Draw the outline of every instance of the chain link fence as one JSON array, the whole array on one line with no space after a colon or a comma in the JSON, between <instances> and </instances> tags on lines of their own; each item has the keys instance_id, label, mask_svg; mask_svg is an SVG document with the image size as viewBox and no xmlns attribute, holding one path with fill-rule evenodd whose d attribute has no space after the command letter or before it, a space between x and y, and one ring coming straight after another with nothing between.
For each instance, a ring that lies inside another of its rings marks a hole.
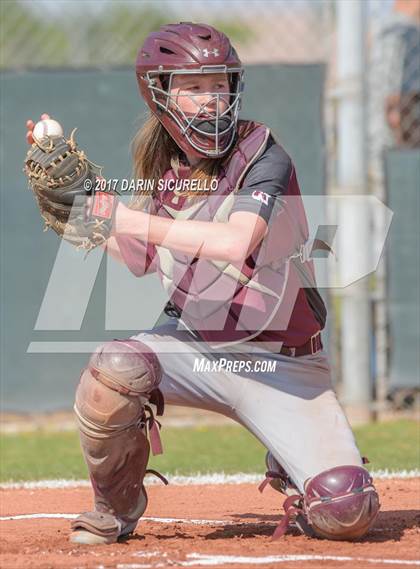
<instances>
[{"instance_id":1,"label":"chain link fence","mask_svg":"<svg viewBox=\"0 0 420 569\"><path fill-rule=\"evenodd\" d=\"M393 147L410 148L420 147L420 2L413 0L397 0L393 2L381 2L377 0L370 0L367 26L368 80L367 84L369 107L368 144L370 173L374 182L381 183L383 175L383 153L385 149Z\"/></svg>"},{"instance_id":2,"label":"chain link fence","mask_svg":"<svg viewBox=\"0 0 420 569\"><path fill-rule=\"evenodd\" d=\"M276 1L250 1L235 0L228 2L217 0L208 2L184 1L135 2L98 0L92 1L6 0L1 3L2 16L1 33L1 65L3 69L74 67L132 66L138 49L146 35L163 24L176 21L206 22L227 33L238 50L244 63L271 62L326 61L330 51L328 42L333 4L328 0L298 0L294 2Z\"/></svg>"}]
</instances>

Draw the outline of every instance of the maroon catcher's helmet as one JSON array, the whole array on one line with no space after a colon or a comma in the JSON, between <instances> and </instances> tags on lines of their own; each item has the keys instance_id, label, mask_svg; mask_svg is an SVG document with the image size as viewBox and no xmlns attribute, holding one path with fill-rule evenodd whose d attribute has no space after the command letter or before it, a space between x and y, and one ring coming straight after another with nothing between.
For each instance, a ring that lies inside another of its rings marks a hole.
<instances>
[{"instance_id":1,"label":"maroon catcher's helmet","mask_svg":"<svg viewBox=\"0 0 420 569\"><path fill-rule=\"evenodd\" d=\"M236 52L226 35L208 25L189 22L163 25L158 31L149 34L139 52L136 63L136 73L140 91L148 106L182 150L197 157L217 158L223 156L229 149L234 141L243 84L243 68ZM170 93L174 74L196 74L227 73L230 87L228 93L209 93L210 99L192 115L185 114ZM223 112L219 112L219 98L223 97L229 100L228 108ZM215 110L209 111L204 107L215 101Z\"/></svg>"}]
</instances>

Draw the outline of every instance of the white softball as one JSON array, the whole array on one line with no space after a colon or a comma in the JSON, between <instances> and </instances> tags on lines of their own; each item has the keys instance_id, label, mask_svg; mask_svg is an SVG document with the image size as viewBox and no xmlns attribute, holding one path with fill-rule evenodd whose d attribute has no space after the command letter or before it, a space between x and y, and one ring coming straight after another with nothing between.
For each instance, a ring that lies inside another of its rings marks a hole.
<instances>
[{"instance_id":1,"label":"white softball","mask_svg":"<svg viewBox=\"0 0 420 569\"><path fill-rule=\"evenodd\" d=\"M46 119L38 122L34 127L32 135L35 140L39 142L45 138L50 137L63 136L64 134L63 129L60 124L56 121L52 119Z\"/></svg>"}]
</instances>

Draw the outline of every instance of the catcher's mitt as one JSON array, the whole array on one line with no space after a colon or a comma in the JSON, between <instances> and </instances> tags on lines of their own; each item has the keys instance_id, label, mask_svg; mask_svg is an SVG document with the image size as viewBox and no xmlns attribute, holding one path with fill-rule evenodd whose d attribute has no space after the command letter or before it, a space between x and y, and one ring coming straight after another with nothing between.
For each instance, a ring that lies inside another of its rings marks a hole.
<instances>
[{"instance_id":1,"label":"catcher's mitt","mask_svg":"<svg viewBox=\"0 0 420 569\"><path fill-rule=\"evenodd\" d=\"M24 171L28 177L29 187L33 192L45 223L44 232L51 227L57 234L77 247L89 251L107 240L110 234L117 202L117 196L114 192L94 191L102 169L90 162L82 151L78 149L74 137L75 128L67 141L64 137L49 137L33 143L26 156Z\"/></svg>"}]
</instances>

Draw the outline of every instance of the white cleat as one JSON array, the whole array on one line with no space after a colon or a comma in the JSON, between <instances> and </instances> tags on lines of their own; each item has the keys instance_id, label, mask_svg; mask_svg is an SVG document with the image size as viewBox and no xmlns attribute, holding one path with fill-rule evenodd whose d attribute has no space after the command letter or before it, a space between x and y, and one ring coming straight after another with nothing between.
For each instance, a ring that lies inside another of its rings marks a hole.
<instances>
[{"instance_id":1,"label":"white cleat","mask_svg":"<svg viewBox=\"0 0 420 569\"><path fill-rule=\"evenodd\" d=\"M128 535L134 531L138 522L125 523L112 515L98 512L89 512L81 515L72 523L73 531L69 537L71 543L87 545L106 545L116 543L120 537Z\"/></svg>"},{"instance_id":2,"label":"white cleat","mask_svg":"<svg viewBox=\"0 0 420 569\"><path fill-rule=\"evenodd\" d=\"M97 535L86 530L79 530L71 533L69 538L70 542L77 544L92 545L105 545L118 542L118 537L110 536L109 537Z\"/></svg>"}]
</instances>

